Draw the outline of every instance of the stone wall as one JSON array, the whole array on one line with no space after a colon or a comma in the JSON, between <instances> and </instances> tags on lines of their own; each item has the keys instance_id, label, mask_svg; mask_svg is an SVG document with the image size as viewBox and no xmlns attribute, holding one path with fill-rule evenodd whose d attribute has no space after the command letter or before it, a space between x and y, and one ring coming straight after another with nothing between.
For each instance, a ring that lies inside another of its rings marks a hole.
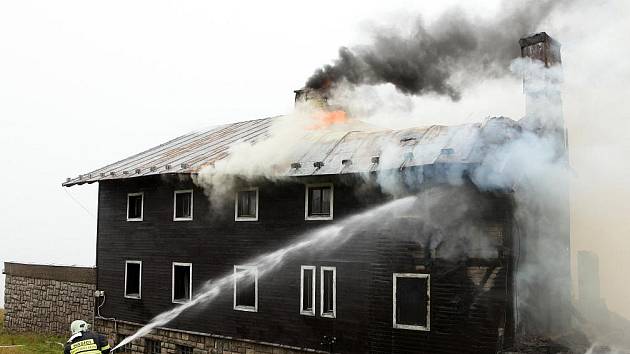
<instances>
[{"instance_id":1,"label":"stone wall","mask_svg":"<svg viewBox=\"0 0 630 354\"><path fill-rule=\"evenodd\" d=\"M208 334L162 328L158 328L145 337L135 340L124 350L120 348L115 351L119 353L141 354L148 353L147 348L149 341L159 342L161 349L160 354L171 354L188 353L183 347L191 348L189 353L196 354L289 354L320 353L324 352L286 346L270 343L262 343L241 339L237 339ZM116 321L96 318L94 326L95 330L108 336L110 342L114 345L137 331L141 325L123 321Z\"/></svg>"},{"instance_id":2,"label":"stone wall","mask_svg":"<svg viewBox=\"0 0 630 354\"><path fill-rule=\"evenodd\" d=\"M5 316L4 325L5 329L15 332L29 332L51 334L65 336L69 335L69 327L71 322L76 319L83 319L90 323L93 317L94 301L94 292L96 288L96 275L95 268L20 264L7 262L4 266L5 279Z\"/></svg>"}]
</instances>

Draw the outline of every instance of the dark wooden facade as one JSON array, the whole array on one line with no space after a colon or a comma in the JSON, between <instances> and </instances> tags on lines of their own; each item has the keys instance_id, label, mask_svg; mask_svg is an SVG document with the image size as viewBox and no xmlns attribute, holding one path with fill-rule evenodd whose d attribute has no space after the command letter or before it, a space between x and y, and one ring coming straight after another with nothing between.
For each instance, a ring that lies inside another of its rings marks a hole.
<instances>
[{"instance_id":1,"label":"dark wooden facade","mask_svg":"<svg viewBox=\"0 0 630 354\"><path fill-rule=\"evenodd\" d=\"M510 242L511 238L512 208L509 194L483 193L466 183L453 189L472 195L480 227L485 230L488 224L498 228L497 255L489 258L461 257L443 258L426 243L419 242L413 236L424 231L416 229L406 215L378 222L338 247L320 251L304 252L291 257L272 273L259 277L257 313L233 310L232 289L224 292L214 302L187 311L167 327L322 350L321 341L324 336L336 336L335 352L488 353L495 353L497 346L510 341L513 330ZM221 205L211 205L203 190L195 185L190 178L154 176L100 182L97 251L98 288L105 291L107 298L100 315L144 324L156 315L174 306L171 302L171 262L188 262L193 264L193 290L198 291L204 282L231 273L234 265L243 264L254 257L279 248L307 232L382 203L389 198L357 177L323 176L279 182L256 182L259 189L259 221L235 222L233 200ZM392 326L392 273L428 273L431 277L431 331L397 329ZM337 288L337 313L335 319L319 317L319 290L316 294L317 316L306 316L299 313L300 265L329 266L336 266ZM304 216L305 183L332 182L334 186L334 221L307 221ZM142 260L142 299L132 299L124 297L125 260ZM173 222L173 191L181 189L194 189L194 220L181 222ZM143 222L126 222L126 194L144 191ZM449 210L445 210L443 217L449 218Z\"/></svg>"}]
</instances>

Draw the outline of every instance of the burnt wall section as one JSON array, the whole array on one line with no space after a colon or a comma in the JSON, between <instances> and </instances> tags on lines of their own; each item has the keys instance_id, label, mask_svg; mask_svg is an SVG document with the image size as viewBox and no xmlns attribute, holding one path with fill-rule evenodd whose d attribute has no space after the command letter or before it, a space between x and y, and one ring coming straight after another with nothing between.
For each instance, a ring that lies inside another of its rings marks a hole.
<instances>
[{"instance_id":1,"label":"burnt wall section","mask_svg":"<svg viewBox=\"0 0 630 354\"><path fill-rule=\"evenodd\" d=\"M96 269L88 267L54 266L12 263L5 262L4 266L5 282L5 313L4 326L7 330L15 332L28 332L66 336L71 322L76 319L83 319L89 322L93 318L94 298L94 292L96 288Z\"/></svg>"},{"instance_id":2,"label":"burnt wall section","mask_svg":"<svg viewBox=\"0 0 630 354\"><path fill-rule=\"evenodd\" d=\"M249 354L290 354L325 353L320 351L316 351L272 343L258 342L215 335L205 333L185 331L168 328L158 328L142 338L137 339L117 351L122 353L139 354L150 353L148 346L159 346L161 354L176 354L181 352L182 347L190 348L192 354L234 354L238 353ZM117 343L136 332L140 328L140 324L124 321L115 321L99 318L95 319L95 330L107 336L111 343Z\"/></svg>"}]
</instances>

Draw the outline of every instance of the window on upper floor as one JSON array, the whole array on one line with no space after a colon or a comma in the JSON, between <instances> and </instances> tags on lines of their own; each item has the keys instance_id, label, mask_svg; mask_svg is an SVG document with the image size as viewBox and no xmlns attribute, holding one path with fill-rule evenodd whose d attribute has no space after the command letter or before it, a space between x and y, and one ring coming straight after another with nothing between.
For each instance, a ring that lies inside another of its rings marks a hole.
<instances>
[{"instance_id":1,"label":"window on upper floor","mask_svg":"<svg viewBox=\"0 0 630 354\"><path fill-rule=\"evenodd\" d=\"M329 220L333 219L333 185L329 183L324 184L316 184L306 185L305 210L305 219L310 220Z\"/></svg>"},{"instance_id":2,"label":"window on upper floor","mask_svg":"<svg viewBox=\"0 0 630 354\"><path fill-rule=\"evenodd\" d=\"M174 212L173 221L188 221L193 219L193 190L179 190L174 192Z\"/></svg>"},{"instance_id":3,"label":"window on upper floor","mask_svg":"<svg viewBox=\"0 0 630 354\"><path fill-rule=\"evenodd\" d=\"M238 266L234 265L234 309L238 310L256 312L258 305L258 272L256 266Z\"/></svg>"},{"instance_id":4,"label":"window on upper floor","mask_svg":"<svg viewBox=\"0 0 630 354\"><path fill-rule=\"evenodd\" d=\"M142 263L141 261L127 260L125 263L125 291L124 295L126 298L141 299L141 283Z\"/></svg>"},{"instance_id":5,"label":"window on upper floor","mask_svg":"<svg viewBox=\"0 0 630 354\"><path fill-rule=\"evenodd\" d=\"M172 268L172 303L184 303L189 301L192 297L192 263L180 263L174 262Z\"/></svg>"},{"instance_id":6,"label":"window on upper floor","mask_svg":"<svg viewBox=\"0 0 630 354\"><path fill-rule=\"evenodd\" d=\"M143 193L141 192L139 193L129 193L127 197L127 221L143 221Z\"/></svg>"},{"instance_id":7,"label":"window on upper floor","mask_svg":"<svg viewBox=\"0 0 630 354\"><path fill-rule=\"evenodd\" d=\"M250 188L242 190L236 192L235 199L235 221L258 221L258 194L259 196L258 188Z\"/></svg>"},{"instance_id":8,"label":"window on upper floor","mask_svg":"<svg viewBox=\"0 0 630 354\"><path fill-rule=\"evenodd\" d=\"M320 267L320 316L324 317L335 318L336 316L336 267Z\"/></svg>"},{"instance_id":9,"label":"window on upper floor","mask_svg":"<svg viewBox=\"0 0 630 354\"><path fill-rule=\"evenodd\" d=\"M426 331L430 331L430 278L429 274L413 273L393 273L393 327L396 328Z\"/></svg>"},{"instance_id":10,"label":"window on upper floor","mask_svg":"<svg viewBox=\"0 0 630 354\"><path fill-rule=\"evenodd\" d=\"M301 266L301 273L300 280L301 278L300 295L300 314L314 316L315 314L315 287L316 281L315 277L316 271L316 266Z\"/></svg>"}]
</instances>

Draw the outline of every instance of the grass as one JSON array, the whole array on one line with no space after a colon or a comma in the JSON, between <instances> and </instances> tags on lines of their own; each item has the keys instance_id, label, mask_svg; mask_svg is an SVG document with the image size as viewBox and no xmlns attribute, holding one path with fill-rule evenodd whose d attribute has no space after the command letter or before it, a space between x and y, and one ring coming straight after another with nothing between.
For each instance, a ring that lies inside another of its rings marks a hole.
<instances>
[{"instance_id":1,"label":"grass","mask_svg":"<svg viewBox=\"0 0 630 354\"><path fill-rule=\"evenodd\" d=\"M63 348L57 343L64 343L65 339L53 336L24 333L15 334L9 333L4 329L4 309L0 309L0 354L22 354L26 353L53 354L58 354L63 352ZM10 346L12 345L22 345L21 347L3 348L1 346Z\"/></svg>"}]
</instances>

